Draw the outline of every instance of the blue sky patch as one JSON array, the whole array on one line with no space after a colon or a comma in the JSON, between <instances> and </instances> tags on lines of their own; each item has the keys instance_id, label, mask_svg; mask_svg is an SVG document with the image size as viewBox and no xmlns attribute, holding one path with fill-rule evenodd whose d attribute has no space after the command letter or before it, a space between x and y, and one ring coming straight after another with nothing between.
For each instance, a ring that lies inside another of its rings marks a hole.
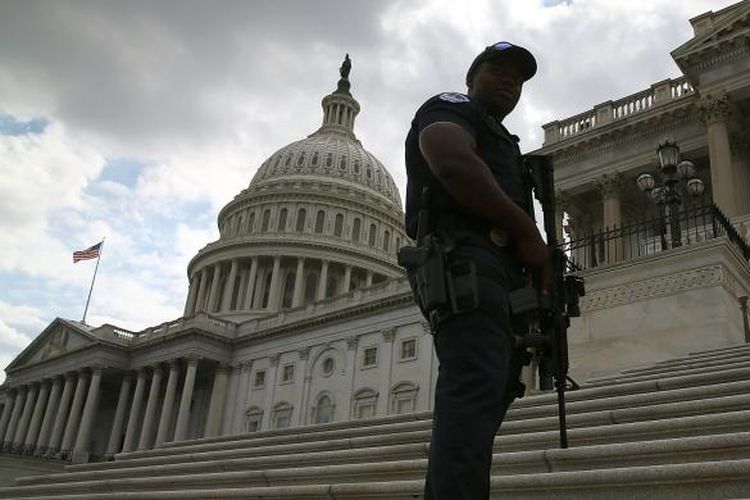
<instances>
[{"instance_id":1,"label":"blue sky patch","mask_svg":"<svg viewBox=\"0 0 750 500\"><path fill-rule=\"evenodd\" d=\"M108 159L97 181L110 181L118 183L132 189L136 186L137 180L143 170L147 167L155 164L154 162L132 158L113 158Z\"/></svg>"},{"instance_id":2,"label":"blue sky patch","mask_svg":"<svg viewBox=\"0 0 750 500\"><path fill-rule=\"evenodd\" d=\"M569 5L573 3L573 0L541 0L541 5L544 7L552 7L561 4Z\"/></svg>"},{"instance_id":3,"label":"blue sky patch","mask_svg":"<svg viewBox=\"0 0 750 500\"><path fill-rule=\"evenodd\" d=\"M19 136L29 134L42 134L49 122L44 117L36 117L27 121L22 121L11 115L0 113L0 135Z\"/></svg>"}]
</instances>

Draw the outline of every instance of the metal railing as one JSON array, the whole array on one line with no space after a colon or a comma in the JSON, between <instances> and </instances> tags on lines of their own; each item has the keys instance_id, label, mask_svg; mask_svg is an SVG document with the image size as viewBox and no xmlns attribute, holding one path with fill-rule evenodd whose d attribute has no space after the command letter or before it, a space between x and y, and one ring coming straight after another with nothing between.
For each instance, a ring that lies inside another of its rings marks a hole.
<instances>
[{"instance_id":1,"label":"metal railing","mask_svg":"<svg viewBox=\"0 0 750 500\"><path fill-rule=\"evenodd\" d=\"M671 249L725 237L730 241L750 264L750 248L720 209L713 204L685 209L632 223L621 227L609 228L580 237L570 239L562 244L563 250L572 264L570 270L584 270L614 264L647 255L652 255ZM679 223L679 241L674 241L671 235L675 234L670 225Z\"/></svg>"}]
</instances>

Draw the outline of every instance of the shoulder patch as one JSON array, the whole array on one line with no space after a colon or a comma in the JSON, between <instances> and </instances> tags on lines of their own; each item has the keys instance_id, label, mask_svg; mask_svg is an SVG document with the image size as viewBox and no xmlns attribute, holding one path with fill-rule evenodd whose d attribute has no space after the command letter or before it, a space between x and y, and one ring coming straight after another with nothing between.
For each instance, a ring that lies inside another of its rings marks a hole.
<instances>
[{"instance_id":1,"label":"shoulder patch","mask_svg":"<svg viewBox=\"0 0 750 500\"><path fill-rule=\"evenodd\" d=\"M453 103L459 103L468 102L471 100L465 95L460 93L454 92L448 92L438 95L439 99L445 101Z\"/></svg>"}]
</instances>

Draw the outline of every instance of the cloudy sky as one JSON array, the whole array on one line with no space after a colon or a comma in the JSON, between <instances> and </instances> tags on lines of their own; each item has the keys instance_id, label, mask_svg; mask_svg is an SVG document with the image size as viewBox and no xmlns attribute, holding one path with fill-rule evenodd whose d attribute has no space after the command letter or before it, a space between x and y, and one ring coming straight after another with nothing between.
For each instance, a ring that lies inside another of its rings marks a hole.
<instances>
[{"instance_id":1,"label":"cloudy sky","mask_svg":"<svg viewBox=\"0 0 750 500\"><path fill-rule=\"evenodd\" d=\"M662 79L680 75L668 52L691 38L690 17L730 5L734 0L421 0L131 1L0 0L0 349L0 365L5 366L56 316L80 320L95 261L72 263L71 253L107 238L87 322L96 325L107 322L136 330L180 316L187 290L186 263L201 247L217 238L216 217L219 209L248 184L257 167L275 150L314 131L323 119L319 100L334 89L343 55L348 52L353 60L352 91L363 107L354 129L365 146L382 160L404 195L403 141L412 113L426 97L445 90L463 90L464 73L473 56L487 44L505 39L527 46L537 56L540 72L526 87L521 104L506 121L528 151L541 146L542 124L581 112L598 103L632 94Z\"/></svg>"}]
</instances>

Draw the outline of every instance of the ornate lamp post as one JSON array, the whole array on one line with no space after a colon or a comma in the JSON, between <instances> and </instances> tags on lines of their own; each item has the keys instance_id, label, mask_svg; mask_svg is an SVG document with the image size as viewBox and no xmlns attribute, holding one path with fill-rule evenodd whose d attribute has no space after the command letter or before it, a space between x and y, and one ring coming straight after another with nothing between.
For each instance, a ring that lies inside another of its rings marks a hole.
<instances>
[{"instance_id":1,"label":"ornate lamp post","mask_svg":"<svg viewBox=\"0 0 750 500\"><path fill-rule=\"evenodd\" d=\"M689 160L680 160L680 150L675 142L665 141L658 146L657 151L663 178L663 186L655 186L655 180L652 174L645 172L639 175L636 182L640 190L650 196L660 208L660 216L662 207L668 207L672 241L672 247L681 246L681 230L679 221L677 216L679 207L683 200L683 192L693 196L701 196L705 188L702 180L695 176L695 165Z\"/></svg>"}]
</instances>

